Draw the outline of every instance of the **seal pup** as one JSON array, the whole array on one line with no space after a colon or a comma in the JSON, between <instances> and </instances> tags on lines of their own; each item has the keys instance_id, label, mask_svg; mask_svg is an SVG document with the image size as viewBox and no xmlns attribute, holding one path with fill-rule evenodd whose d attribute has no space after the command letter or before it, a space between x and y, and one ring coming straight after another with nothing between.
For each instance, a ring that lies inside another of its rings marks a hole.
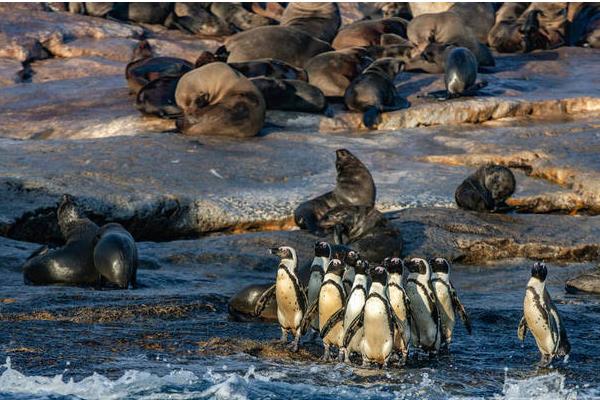
<instances>
[{"instance_id":1,"label":"seal pup","mask_svg":"<svg viewBox=\"0 0 600 400\"><path fill-rule=\"evenodd\" d=\"M297 111L297 112L320 113L326 109L327 103L325 96L319 88L301 80L291 80L262 77L250 79L251 81L259 90L262 94L265 100L266 108L270 110Z\"/></svg>"},{"instance_id":2,"label":"seal pup","mask_svg":"<svg viewBox=\"0 0 600 400\"><path fill-rule=\"evenodd\" d=\"M254 84L240 73L223 62L214 62L193 70L182 76L177 85L175 96L177 106L183 110L183 116L177 120L177 126L183 134L190 136L212 135L238 137L248 137L255 136L263 126L264 122L266 105L263 96Z\"/></svg>"},{"instance_id":3,"label":"seal pup","mask_svg":"<svg viewBox=\"0 0 600 400\"><path fill-rule=\"evenodd\" d=\"M413 258L405 262L405 266L409 273L405 288L406 293L410 301L411 313L412 318L411 331L412 345L421 349L431 354L435 354L439 351L441 343L441 323L437 303L431 281L431 269L429 264L425 259L419 258Z\"/></svg>"},{"instance_id":4,"label":"seal pup","mask_svg":"<svg viewBox=\"0 0 600 400\"><path fill-rule=\"evenodd\" d=\"M412 324L411 321L411 314L410 301L404 289L402 281L402 276L404 265L403 261L397 257L390 258L384 259L383 265L387 270L389 275L387 287L387 296L396 318L403 323L406 328L402 332L396 331L394 337L394 350L402 355L402 362L405 363L408 358Z\"/></svg>"},{"instance_id":5,"label":"seal pup","mask_svg":"<svg viewBox=\"0 0 600 400\"><path fill-rule=\"evenodd\" d=\"M450 264L445 258L435 258L430 261L432 269L432 276L431 280L438 305L441 323L442 346L448 349L452 339L452 335L455 323L457 313L462 320L469 335L473 334L472 333L471 321L463 305L460 300L456 291L450 280Z\"/></svg>"},{"instance_id":6,"label":"seal pup","mask_svg":"<svg viewBox=\"0 0 600 400\"><path fill-rule=\"evenodd\" d=\"M556 356L566 357L569 353L571 348L563 322L546 288L545 283L547 275L547 266L542 262L535 262L531 270L531 277L527 285L524 301L524 314L520 321L518 329L518 338L522 341L524 341L528 328L531 331L541 354L540 366L545 367L549 365Z\"/></svg>"},{"instance_id":7,"label":"seal pup","mask_svg":"<svg viewBox=\"0 0 600 400\"><path fill-rule=\"evenodd\" d=\"M297 352L299 341L304 331L302 327L302 323L306 308L307 302L306 295L302 287L296 274L297 264L298 263L295 249L287 246L270 249L270 253L280 257L280 262L277 273L276 282L273 288L264 292L260 299L257 302L257 307L255 315L260 315L267 301L272 295L274 290L277 304L277 313L278 321L282 331L281 338L282 344L287 342L288 333L292 333L294 337L291 347L292 351Z\"/></svg>"},{"instance_id":8,"label":"seal pup","mask_svg":"<svg viewBox=\"0 0 600 400\"><path fill-rule=\"evenodd\" d=\"M373 130L380 121L380 116L381 112L392 111L407 108L410 104L407 100L399 95L393 82L395 78L404 68L404 62L400 60L392 58L383 58L374 62L368 67L356 78L352 82L344 94L344 101L348 109L354 111L359 111L363 113L363 122L364 126Z\"/></svg>"},{"instance_id":9,"label":"seal pup","mask_svg":"<svg viewBox=\"0 0 600 400\"><path fill-rule=\"evenodd\" d=\"M294 218L297 225L299 227L313 233L320 233L319 222L327 212L341 205L360 205L373 207L375 202L376 190L372 176L366 166L354 155L349 151L345 149L338 149L336 152L336 186L333 190L315 198L304 202L299 205L294 212Z\"/></svg>"},{"instance_id":10,"label":"seal pup","mask_svg":"<svg viewBox=\"0 0 600 400\"><path fill-rule=\"evenodd\" d=\"M26 284L40 285L49 284L88 285L99 285L101 275L95 267L93 255L95 240L99 227L87 218L81 218L77 210L75 202L72 196L66 194L62 196L57 210L58 224L61 232L66 241L65 245L57 249L49 249L47 245L37 249L25 262L23 266L24 280Z\"/></svg>"},{"instance_id":11,"label":"seal pup","mask_svg":"<svg viewBox=\"0 0 600 400\"><path fill-rule=\"evenodd\" d=\"M353 353L361 353L361 347L363 332L362 326L355 331L351 333L350 328L356 319L361 319L369 288L367 277L369 269L369 265L366 260L358 259L356 263L354 281L345 306L343 327L344 326L343 346L340 350L343 354L345 363L350 363L350 355Z\"/></svg>"},{"instance_id":12,"label":"seal pup","mask_svg":"<svg viewBox=\"0 0 600 400\"><path fill-rule=\"evenodd\" d=\"M516 187L516 183L514 175L510 169L506 167L498 165L487 165L481 167L475 172L464 180L458 187L455 193L455 200L459 208L475 211L483 212L487 211L492 212L506 212L512 210L505 202L514 192Z\"/></svg>"},{"instance_id":13,"label":"seal pup","mask_svg":"<svg viewBox=\"0 0 600 400\"><path fill-rule=\"evenodd\" d=\"M324 241L316 241L314 248L314 252L315 254L311 265L309 281L307 291L308 308L312 307L314 303L318 303L320 289L322 284L325 273L332 255L331 245ZM310 326L315 332L319 332L319 325L318 312L310 322Z\"/></svg>"},{"instance_id":14,"label":"seal pup","mask_svg":"<svg viewBox=\"0 0 600 400\"><path fill-rule=\"evenodd\" d=\"M95 267L101 275L103 280L105 280L121 289L126 289L131 285L132 288L137 288L137 282L138 254L135 241L131 234L118 223L110 223L101 227L98 231L95 238L93 255Z\"/></svg>"},{"instance_id":15,"label":"seal pup","mask_svg":"<svg viewBox=\"0 0 600 400\"><path fill-rule=\"evenodd\" d=\"M306 33L314 37L329 43L333 40L341 24L341 18L339 8L337 3L314 2L292 2L286 7L280 20L281 26L292 28Z\"/></svg>"}]
</instances>

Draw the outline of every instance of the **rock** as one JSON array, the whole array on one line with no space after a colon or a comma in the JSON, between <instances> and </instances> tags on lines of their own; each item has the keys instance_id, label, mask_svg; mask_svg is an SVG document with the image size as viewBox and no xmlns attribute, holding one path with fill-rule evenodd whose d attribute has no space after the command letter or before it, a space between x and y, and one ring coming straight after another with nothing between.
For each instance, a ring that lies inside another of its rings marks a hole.
<instances>
[{"instance_id":1,"label":"rock","mask_svg":"<svg viewBox=\"0 0 600 400\"><path fill-rule=\"evenodd\" d=\"M65 80L89 77L96 77L108 75L117 76L121 79L123 79L126 63L122 62L114 61L98 57L79 57L77 58L69 58L65 59L59 58L55 58L33 62L30 65L32 72L31 82L35 83Z\"/></svg>"},{"instance_id":2,"label":"rock","mask_svg":"<svg viewBox=\"0 0 600 400\"><path fill-rule=\"evenodd\" d=\"M23 69L21 62L8 58L0 58L0 87L11 86L21 82L21 73Z\"/></svg>"},{"instance_id":3,"label":"rock","mask_svg":"<svg viewBox=\"0 0 600 400\"><path fill-rule=\"evenodd\" d=\"M600 269L595 269L597 270L589 271L577 276L566 281L565 288L567 292L575 294L581 292L585 293L600 294Z\"/></svg>"}]
</instances>

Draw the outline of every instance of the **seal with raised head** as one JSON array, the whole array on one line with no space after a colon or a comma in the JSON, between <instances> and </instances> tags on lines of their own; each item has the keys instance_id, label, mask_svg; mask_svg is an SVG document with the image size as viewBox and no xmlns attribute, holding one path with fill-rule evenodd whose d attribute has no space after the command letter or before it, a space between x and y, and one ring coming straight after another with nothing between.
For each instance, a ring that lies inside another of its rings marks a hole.
<instances>
[{"instance_id":1,"label":"seal with raised head","mask_svg":"<svg viewBox=\"0 0 600 400\"><path fill-rule=\"evenodd\" d=\"M463 209L482 212L486 211L495 212L504 212L512 210L505 202L514 192L516 187L516 183L514 175L510 169L506 167L498 165L487 165L481 167L461 183L456 190L455 195L455 200L458 206Z\"/></svg>"},{"instance_id":2,"label":"seal with raised head","mask_svg":"<svg viewBox=\"0 0 600 400\"><path fill-rule=\"evenodd\" d=\"M131 285L132 288L137 288L137 282L138 254L135 241L131 234L118 223L110 223L101 227L98 231L95 238L93 255L95 267L101 275L103 280L122 289L126 289Z\"/></svg>"},{"instance_id":3,"label":"seal with raised head","mask_svg":"<svg viewBox=\"0 0 600 400\"><path fill-rule=\"evenodd\" d=\"M280 21L281 26L293 28L306 33L314 37L329 43L333 40L341 24L341 18L338 4L334 2L292 2L286 7Z\"/></svg>"},{"instance_id":4,"label":"seal with raised head","mask_svg":"<svg viewBox=\"0 0 600 400\"><path fill-rule=\"evenodd\" d=\"M409 107L410 103L403 97L398 92L393 82L395 78L404 68L404 62L394 58L381 58L373 63L368 67L356 78L352 82L344 94L344 101L348 109L354 111L359 111L363 113L363 123L367 128L372 129L376 128L380 121L380 115L382 112L393 111Z\"/></svg>"},{"instance_id":5,"label":"seal with raised head","mask_svg":"<svg viewBox=\"0 0 600 400\"><path fill-rule=\"evenodd\" d=\"M406 33L408 21L401 18L387 18L382 19L357 21L340 29L332 43L332 47L337 50L359 46L362 47L379 46L381 43L381 37L385 34L395 34L406 39Z\"/></svg>"},{"instance_id":6,"label":"seal with raised head","mask_svg":"<svg viewBox=\"0 0 600 400\"><path fill-rule=\"evenodd\" d=\"M99 285L101 275L95 267L93 254L96 236L99 229L97 225L88 219L80 217L73 198L69 195L63 195L57 210L58 224L61 232L66 241L65 245L57 249L50 249L46 246L42 247L34 252L26 261L23 267L24 281L28 284L39 285L54 284L77 285Z\"/></svg>"},{"instance_id":7,"label":"seal with raised head","mask_svg":"<svg viewBox=\"0 0 600 400\"><path fill-rule=\"evenodd\" d=\"M272 78L263 77L251 79L251 82L257 87L264 97L267 109L274 110L292 111L314 113L321 113L327 108L327 102L323 93L319 88L304 81L298 80L278 79Z\"/></svg>"},{"instance_id":8,"label":"seal with raised head","mask_svg":"<svg viewBox=\"0 0 600 400\"><path fill-rule=\"evenodd\" d=\"M184 135L195 136L210 135L240 137L248 137L255 136L263 126L266 108L264 99L261 93L254 84L240 73L223 62L214 62L193 70L182 76L178 83L175 95L177 106L183 110L183 117L177 120L177 125Z\"/></svg>"},{"instance_id":9,"label":"seal with raised head","mask_svg":"<svg viewBox=\"0 0 600 400\"><path fill-rule=\"evenodd\" d=\"M556 356L564 357L570 353L571 347L569 342L564 324L546 288L545 283L547 275L547 266L542 262L536 262L533 266L531 272L531 277L527 285L524 301L524 312L518 327L518 336L521 341L524 341L528 329L532 332L541 355L540 366L544 367L550 364Z\"/></svg>"},{"instance_id":10,"label":"seal with raised head","mask_svg":"<svg viewBox=\"0 0 600 400\"><path fill-rule=\"evenodd\" d=\"M345 149L340 149L336 151L336 186L333 190L315 198L304 202L299 205L294 212L294 218L296 223L300 228L305 229L311 232L320 232L319 223L324 216L331 210L341 205L361 205L370 207L374 206L376 194L376 188L372 177L366 166L355 156L349 151Z\"/></svg>"}]
</instances>

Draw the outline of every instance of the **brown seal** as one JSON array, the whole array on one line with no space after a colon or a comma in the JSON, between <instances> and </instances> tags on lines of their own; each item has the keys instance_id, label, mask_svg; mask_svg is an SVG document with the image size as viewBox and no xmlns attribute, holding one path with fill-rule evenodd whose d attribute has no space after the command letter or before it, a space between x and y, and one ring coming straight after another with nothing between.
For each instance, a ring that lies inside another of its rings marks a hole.
<instances>
[{"instance_id":1,"label":"brown seal","mask_svg":"<svg viewBox=\"0 0 600 400\"><path fill-rule=\"evenodd\" d=\"M289 3L284 11L280 22L282 26L290 27L304 32L314 37L329 43L333 40L341 24L340 12L337 3L315 2L316 3L305 2Z\"/></svg>"},{"instance_id":2,"label":"brown seal","mask_svg":"<svg viewBox=\"0 0 600 400\"><path fill-rule=\"evenodd\" d=\"M175 96L177 105L183 110L183 117L177 120L177 127L186 135L196 136L209 135L241 137L255 136L263 126L265 115L265 102L263 96L253 83L240 73L223 62L215 62L190 71L181 77L177 86Z\"/></svg>"}]
</instances>

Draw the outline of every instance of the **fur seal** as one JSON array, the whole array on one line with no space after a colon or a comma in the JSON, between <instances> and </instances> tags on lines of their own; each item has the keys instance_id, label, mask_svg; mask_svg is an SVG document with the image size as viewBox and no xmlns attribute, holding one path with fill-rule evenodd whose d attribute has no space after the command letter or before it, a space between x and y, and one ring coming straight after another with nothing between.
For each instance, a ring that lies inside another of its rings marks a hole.
<instances>
[{"instance_id":1,"label":"fur seal","mask_svg":"<svg viewBox=\"0 0 600 400\"><path fill-rule=\"evenodd\" d=\"M288 4L284 11L280 22L281 26L289 27L306 33L314 37L329 43L333 40L341 24L341 18L339 8L337 3L333 3L317 2L313 3L307 2L294 2Z\"/></svg>"},{"instance_id":2,"label":"fur seal","mask_svg":"<svg viewBox=\"0 0 600 400\"><path fill-rule=\"evenodd\" d=\"M269 78L264 77L262 78L254 78L250 80L257 87L264 97L267 109L274 110L295 111L313 113L322 113L328 105L324 95L319 88L301 80L289 80Z\"/></svg>"},{"instance_id":3,"label":"fur seal","mask_svg":"<svg viewBox=\"0 0 600 400\"><path fill-rule=\"evenodd\" d=\"M490 50L484 44L480 43L463 19L458 15L452 12L444 12L437 14L424 14L415 18L408 24L407 33L407 37L415 46L413 53L420 54L430 43L434 42L442 44L451 44L460 47L466 47L474 54L477 59L480 66L495 66L494 58Z\"/></svg>"},{"instance_id":4,"label":"fur seal","mask_svg":"<svg viewBox=\"0 0 600 400\"><path fill-rule=\"evenodd\" d=\"M344 94L344 102L349 110L363 112L363 124L370 129L374 129L379 122L381 112L392 111L408 107L410 105L408 101L399 95L393 82L395 78L404 68L404 62L400 60L392 58L383 58L374 62L368 67L356 78L352 82Z\"/></svg>"},{"instance_id":5,"label":"fur seal","mask_svg":"<svg viewBox=\"0 0 600 400\"><path fill-rule=\"evenodd\" d=\"M224 63L216 62L208 64L189 72L182 76L178 83L175 94L176 104L183 110L183 117L177 120L177 127L186 135L194 136L211 135L239 137L248 137L255 136L263 126L265 115L265 102L263 96L253 83L241 74Z\"/></svg>"},{"instance_id":6,"label":"fur seal","mask_svg":"<svg viewBox=\"0 0 600 400\"><path fill-rule=\"evenodd\" d=\"M132 61L126 66L125 75L131 93L138 93L140 89L151 81L163 77L179 77L192 70L194 66L186 60L174 57L153 57L151 47L147 41L143 40L138 45L134 51Z\"/></svg>"},{"instance_id":7,"label":"fur seal","mask_svg":"<svg viewBox=\"0 0 600 400\"><path fill-rule=\"evenodd\" d=\"M355 22L340 29L332 43L332 47L337 50L360 46L360 47L379 46L381 43L381 37L385 34L395 34L406 39L406 33L408 22L401 18L386 18L384 19L368 20Z\"/></svg>"},{"instance_id":8,"label":"fur seal","mask_svg":"<svg viewBox=\"0 0 600 400\"><path fill-rule=\"evenodd\" d=\"M299 205L294 212L294 218L296 223L300 228L305 229L311 232L320 232L319 223L324 216L332 209L341 205L361 205L369 207L373 207L375 202L376 190L371 174L365 165L355 156L349 151L345 149L340 149L336 151L336 169L337 173L336 182L336 186L333 190L315 198L304 202Z\"/></svg>"},{"instance_id":9,"label":"fur seal","mask_svg":"<svg viewBox=\"0 0 600 400\"><path fill-rule=\"evenodd\" d=\"M101 275L103 280L105 280L121 289L127 289L130 284L132 288L137 288L137 281L138 255L137 248L134 240L130 233L117 223L110 223L101 227L97 232L94 242L94 249L93 253L94 265L97 270Z\"/></svg>"},{"instance_id":10,"label":"fur seal","mask_svg":"<svg viewBox=\"0 0 600 400\"><path fill-rule=\"evenodd\" d=\"M371 206L340 206L333 209L323 216L318 225L323 229L333 229L335 242L348 245L360 252L363 258L379 263L387 256L400 257L403 247L403 240L401 234L385 216Z\"/></svg>"},{"instance_id":11,"label":"fur seal","mask_svg":"<svg viewBox=\"0 0 600 400\"><path fill-rule=\"evenodd\" d=\"M570 352L571 348L564 324L546 288L545 282L547 275L547 266L542 262L536 262L533 266L531 272L531 277L527 285L523 306L524 311L518 327L518 338L523 342L528 329L532 332L541 355L540 366L545 367L549 365L556 356L566 357Z\"/></svg>"},{"instance_id":12,"label":"fur seal","mask_svg":"<svg viewBox=\"0 0 600 400\"><path fill-rule=\"evenodd\" d=\"M318 54L332 50L329 44L302 31L287 26L263 26L248 31L240 32L228 38L223 47L217 50L217 54L223 54L229 63L243 62L267 58L277 59L297 67L303 67L308 60Z\"/></svg>"},{"instance_id":13,"label":"fur seal","mask_svg":"<svg viewBox=\"0 0 600 400\"><path fill-rule=\"evenodd\" d=\"M334 51L330 51L319 54L309 60L305 66L309 83L319 88L326 97L343 97L346 90L352 81L367 67L371 64L373 60L364 48L358 47Z\"/></svg>"},{"instance_id":14,"label":"fur seal","mask_svg":"<svg viewBox=\"0 0 600 400\"><path fill-rule=\"evenodd\" d=\"M512 209L505 202L514 192L516 187L516 183L514 175L510 169L499 165L489 165L481 167L474 173L464 180L458 187L455 193L455 200L459 208L475 211L483 212L487 211L492 212L505 212Z\"/></svg>"},{"instance_id":15,"label":"fur seal","mask_svg":"<svg viewBox=\"0 0 600 400\"><path fill-rule=\"evenodd\" d=\"M167 76L152 80L140 89L137 93L135 107L141 112L145 114L157 116L161 118L177 118L181 116L182 110L176 105L175 94L177 85L180 78Z\"/></svg>"},{"instance_id":16,"label":"fur seal","mask_svg":"<svg viewBox=\"0 0 600 400\"><path fill-rule=\"evenodd\" d=\"M94 266L93 254L96 236L99 230L98 226L87 218L80 218L73 199L70 195L63 195L57 210L58 224L61 232L66 241L65 245L57 249L49 249L46 245L34 252L26 261L23 267L24 280L26 284L40 285L51 284L82 285L98 285L100 281L100 274Z\"/></svg>"}]
</instances>

